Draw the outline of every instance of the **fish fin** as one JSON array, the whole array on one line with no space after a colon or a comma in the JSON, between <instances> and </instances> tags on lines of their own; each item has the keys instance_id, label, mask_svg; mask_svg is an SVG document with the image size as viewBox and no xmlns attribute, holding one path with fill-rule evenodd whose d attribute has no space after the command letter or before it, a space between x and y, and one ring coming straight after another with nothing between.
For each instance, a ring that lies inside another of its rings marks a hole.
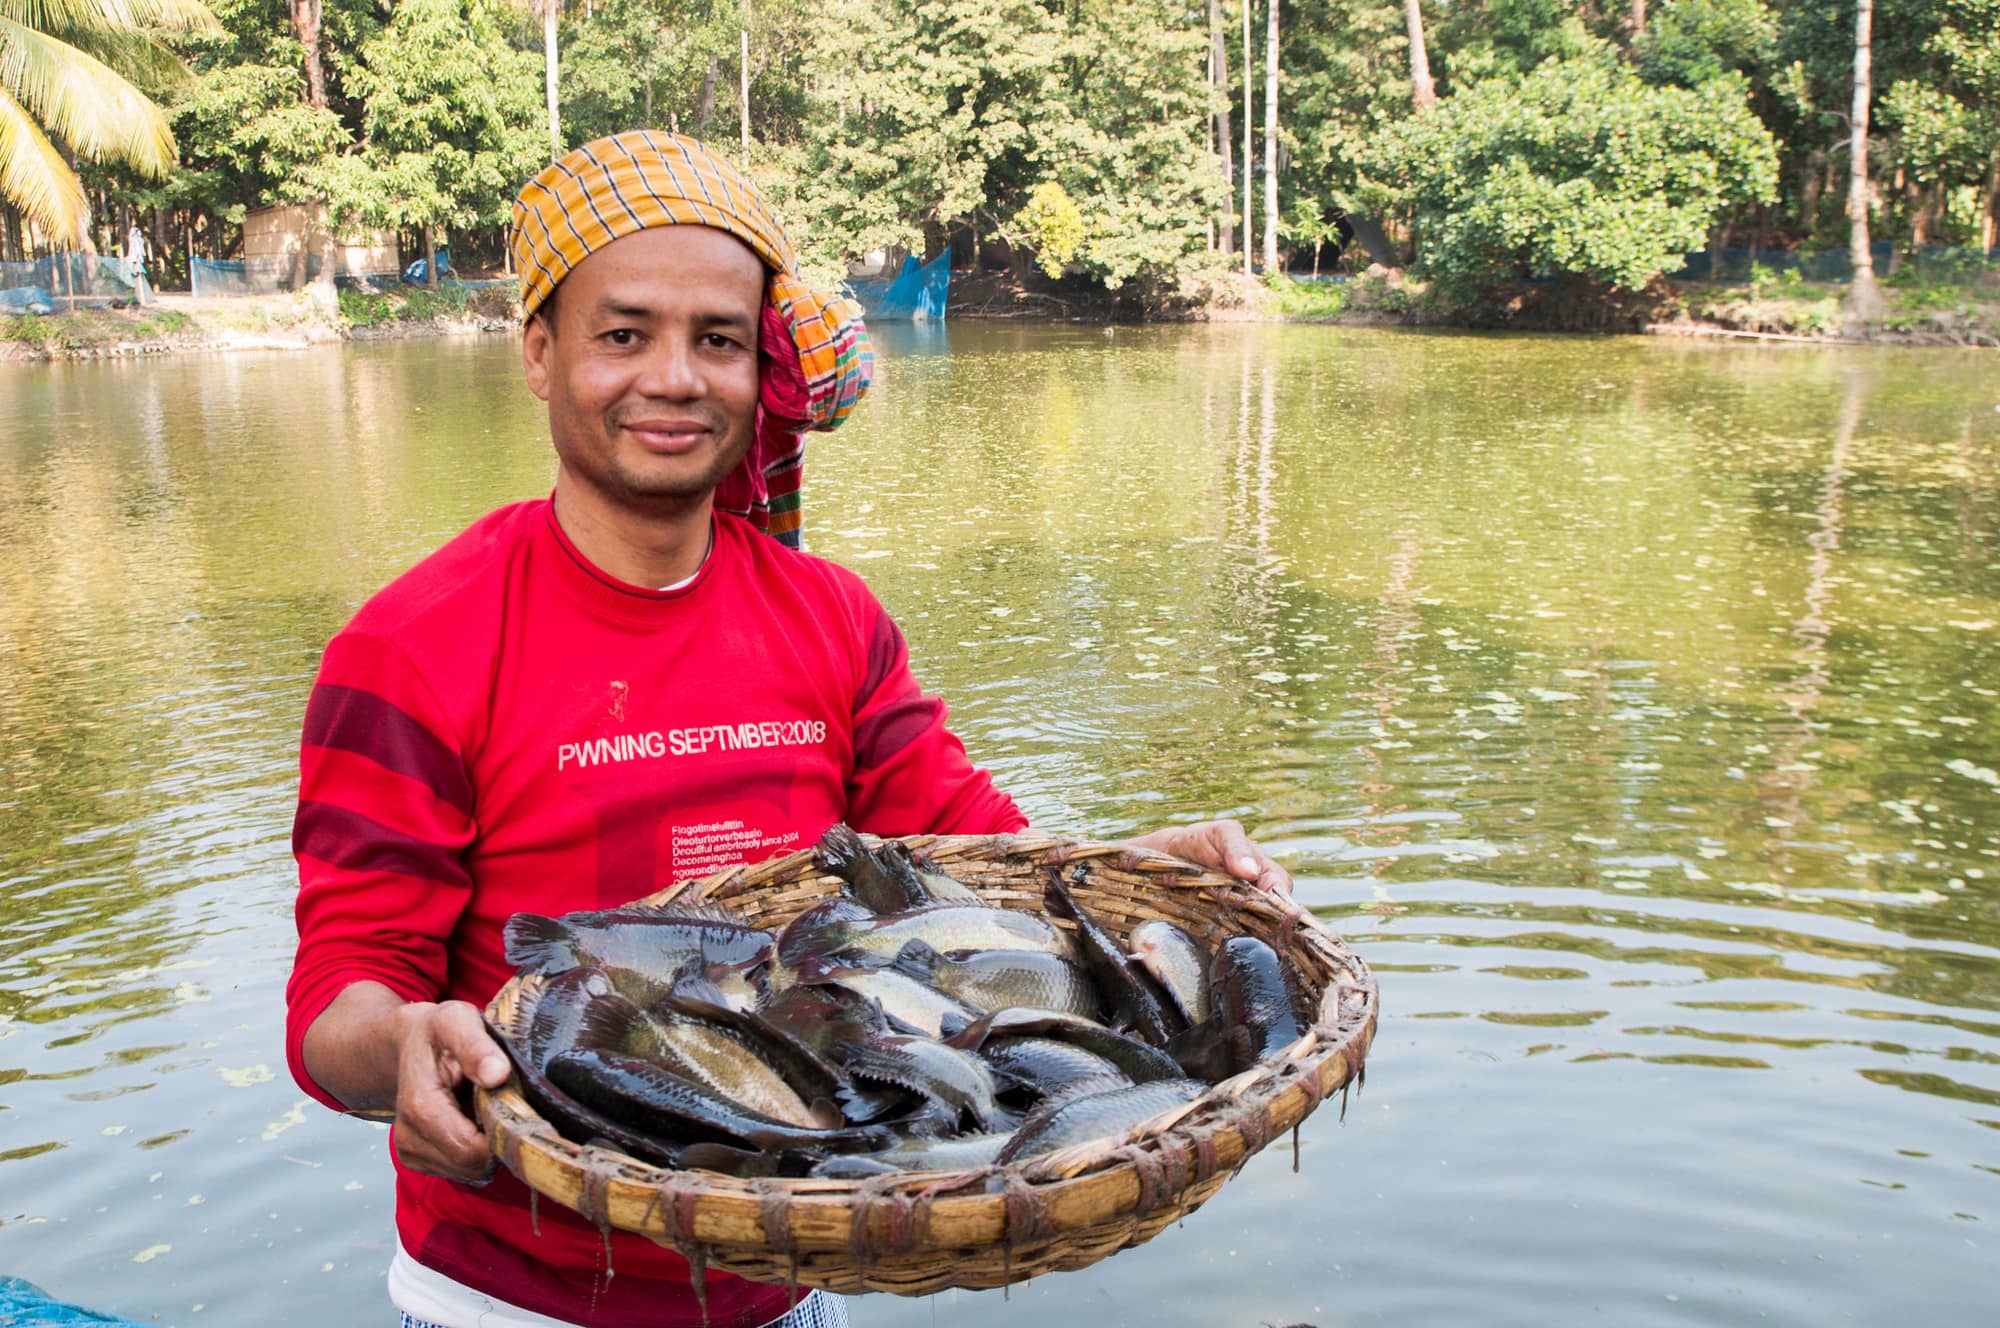
<instances>
[{"instance_id":1,"label":"fish fin","mask_svg":"<svg viewBox=\"0 0 2000 1328\"><path fill-rule=\"evenodd\" d=\"M644 1010L625 996L613 993L591 999L580 1018L573 1045L578 1050L617 1050L621 1048L633 1023L646 1016Z\"/></svg>"},{"instance_id":2,"label":"fish fin","mask_svg":"<svg viewBox=\"0 0 2000 1328\"><path fill-rule=\"evenodd\" d=\"M841 1107L831 1100L824 1098L815 1098L807 1109L808 1120L814 1128L827 1129L837 1129L847 1124L847 1119Z\"/></svg>"},{"instance_id":3,"label":"fish fin","mask_svg":"<svg viewBox=\"0 0 2000 1328\"><path fill-rule=\"evenodd\" d=\"M925 1098L932 1096L904 1069L900 1060L876 1048L864 1044L852 1048L842 1066L851 1077L858 1077L888 1084Z\"/></svg>"},{"instance_id":4,"label":"fish fin","mask_svg":"<svg viewBox=\"0 0 2000 1328\"><path fill-rule=\"evenodd\" d=\"M662 906L657 910L661 917L694 922L713 922L739 926L748 925L743 915L719 902L704 899L699 901L671 902Z\"/></svg>"},{"instance_id":5,"label":"fish fin","mask_svg":"<svg viewBox=\"0 0 2000 1328\"><path fill-rule=\"evenodd\" d=\"M944 960L937 950L921 939L912 939L903 945L889 965L890 969L928 984L933 983Z\"/></svg>"},{"instance_id":6,"label":"fish fin","mask_svg":"<svg viewBox=\"0 0 2000 1328\"><path fill-rule=\"evenodd\" d=\"M1124 1074L1097 1074L1078 1079L1044 1094L1037 1110L1077 1099L1132 1086L1132 1080Z\"/></svg>"},{"instance_id":7,"label":"fish fin","mask_svg":"<svg viewBox=\"0 0 2000 1328\"><path fill-rule=\"evenodd\" d=\"M579 961L570 929L561 920L524 912L513 915L504 926L505 960L521 971L532 973L554 973L578 966Z\"/></svg>"},{"instance_id":8,"label":"fish fin","mask_svg":"<svg viewBox=\"0 0 2000 1328\"><path fill-rule=\"evenodd\" d=\"M873 856L858 832L844 822L837 822L823 833L815 845L813 851L815 865L843 879L855 864Z\"/></svg>"},{"instance_id":9,"label":"fish fin","mask_svg":"<svg viewBox=\"0 0 2000 1328\"><path fill-rule=\"evenodd\" d=\"M680 1151L679 1160L682 1167L703 1169L741 1177L774 1175L779 1161L775 1154L738 1148L717 1142L701 1142L684 1146Z\"/></svg>"},{"instance_id":10,"label":"fish fin","mask_svg":"<svg viewBox=\"0 0 2000 1328\"><path fill-rule=\"evenodd\" d=\"M940 1014L940 1042L959 1050L976 1051L983 1042L991 1025L992 1015L987 1015L971 1020L950 1010Z\"/></svg>"}]
</instances>

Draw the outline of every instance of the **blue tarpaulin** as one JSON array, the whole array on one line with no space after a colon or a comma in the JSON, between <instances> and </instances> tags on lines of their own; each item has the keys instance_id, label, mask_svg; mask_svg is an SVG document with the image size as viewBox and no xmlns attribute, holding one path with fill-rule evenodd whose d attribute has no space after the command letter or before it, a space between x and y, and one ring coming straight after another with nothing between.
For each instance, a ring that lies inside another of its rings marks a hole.
<instances>
[{"instance_id":1,"label":"blue tarpaulin","mask_svg":"<svg viewBox=\"0 0 2000 1328\"><path fill-rule=\"evenodd\" d=\"M73 1325L111 1325L115 1328L144 1328L134 1321L100 1313L55 1301L35 1285L17 1277L0 1276L0 1328L68 1328Z\"/></svg>"},{"instance_id":2,"label":"blue tarpaulin","mask_svg":"<svg viewBox=\"0 0 2000 1328\"><path fill-rule=\"evenodd\" d=\"M45 315L55 313L54 297L43 288L33 285L0 290L0 313L29 313Z\"/></svg>"},{"instance_id":3,"label":"blue tarpaulin","mask_svg":"<svg viewBox=\"0 0 2000 1328\"><path fill-rule=\"evenodd\" d=\"M944 320L949 291L950 255L947 251L927 264L920 264L914 256L906 257L898 275L891 281L850 280L846 283L849 291L863 307L865 317L871 321Z\"/></svg>"}]
</instances>

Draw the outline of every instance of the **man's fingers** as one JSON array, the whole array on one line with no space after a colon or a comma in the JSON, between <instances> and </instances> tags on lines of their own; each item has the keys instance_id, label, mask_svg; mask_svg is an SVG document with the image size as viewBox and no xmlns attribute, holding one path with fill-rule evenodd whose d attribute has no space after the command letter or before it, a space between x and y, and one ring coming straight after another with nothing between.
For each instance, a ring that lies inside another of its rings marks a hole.
<instances>
[{"instance_id":1,"label":"man's fingers","mask_svg":"<svg viewBox=\"0 0 2000 1328\"><path fill-rule=\"evenodd\" d=\"M505 1078L506 1062L478 1019L478 1012L464 1002L450 1002L440 1006L412 1008L402 1048L396 1123L396 1144L399 1160L412 1169L462 1180L483 1180L493 1169L486 1138L460 1104L456 1091L471 1064L475 1083L494 1074L488 1058L500 1058L497 1082Z\"/></svg>"},{"instance_id":2,"label":"man's fingers","mask_svg":"<svg viewBox=\"0 0 2000 1328\"><path fill-rule=\"evenodd\" d=\"M488 1032L478 1010L467 1002L453 1001L439 1005L435 1022L436 1036L440 1048L454 1058L466 1077L482 1087L494 1088L505 1082L510 1072L504 1053Z\"/></svg>"}]
</instances>

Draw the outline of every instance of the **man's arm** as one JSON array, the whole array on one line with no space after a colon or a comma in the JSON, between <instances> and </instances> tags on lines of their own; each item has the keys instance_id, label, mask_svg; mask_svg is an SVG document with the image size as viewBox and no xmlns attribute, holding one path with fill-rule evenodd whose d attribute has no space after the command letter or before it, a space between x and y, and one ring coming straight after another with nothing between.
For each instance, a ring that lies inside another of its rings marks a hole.
<instances>
[{"instance_id":1,"label":"man's arm","mask_svg":"<svg viewBox=\"0 0 2000 1328\"><path fill-rule=\"evenodd\" d=\"M410 1002L380 983L362 980L346 987L306 1030L301 1054L311 1079L353 1111L394 1111L394 1140L399 1161L407 1168L474 1183L489 1177L494 1165L485 1137L459 1103L459 1085L466 1081L491 1089L505 1082L510 1072L503 1053L486 1031L479 1010L464 1001Z\"/></svg>"},{"instance_id":2,"label":"man's arm","mask_svg":"<svg viewBox=\"0 0 2000 1328\"><path fill-rule=\"evenodd\" d=\"M288 1057L295 1077L315 1098L336 1109L395 1113L397 1154L402 1165L459 1179L479 1179L491 1170L484 1139L454 1097L461 1083L504 1081L505 1060L482 1028L478 1010L462 1002L435 1003L445 984L449 940L472 891L464 854L474 835L472 786L449 719L417 669L387 640L349 631L330 644L308 705L301 748L300 803L293 836L301 883L297 906L299 946L288 990Z\"/></svg>"}]
</instances>

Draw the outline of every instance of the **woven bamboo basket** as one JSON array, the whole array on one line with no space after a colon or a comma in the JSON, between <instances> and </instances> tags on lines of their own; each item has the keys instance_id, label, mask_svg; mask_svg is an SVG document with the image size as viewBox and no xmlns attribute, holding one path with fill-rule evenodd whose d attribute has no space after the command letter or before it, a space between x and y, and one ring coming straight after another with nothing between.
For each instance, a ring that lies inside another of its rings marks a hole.
<instances>
[{"instance_id":1,"label":"woven bamboo basket","mask_svg":"<svg viewBox=\"0 0 2000 1328\"><path fill-rule=\"evenodd\" d=\"M1109 930L1122 938L1140 921L1158 917L1177 924L1211 949L1234 934L1258 935L1296 966L1317 1015L1308 1032L1287 1050L1219 1084L1192 1102L1122 1134L1016 1163L961 1172L902 1172L861 1181L732 1177L706 1171L661 1169L607 1149L565 1140L522 1096L517 1080L477 1096L476 1111L499 1160L532 1189L607 1227L640 1234L681 1251L697 1273L716 1268L751 1280L855 1293L927 1294L950 1287L997 1288L1046 1272L1081 1268L1150 1239L1200 1206L1255 1152L1298 1124L1328 1096L1358 1081L1377 1021L1379 994L1367 966L1343 941L1293 903L1171 857L1114 845L1029 834L994 836L910 836L903 840L997 905L1041 913L1046 868L1088 862L1091 871L1074 893ZM803 851L683 883L640 902L716 900L772 930L840 888ZM511 980L488 1005L487 1016L500 1029L512 1028L531 1010L542 979Z\"/></svg>"}]
</instances>

